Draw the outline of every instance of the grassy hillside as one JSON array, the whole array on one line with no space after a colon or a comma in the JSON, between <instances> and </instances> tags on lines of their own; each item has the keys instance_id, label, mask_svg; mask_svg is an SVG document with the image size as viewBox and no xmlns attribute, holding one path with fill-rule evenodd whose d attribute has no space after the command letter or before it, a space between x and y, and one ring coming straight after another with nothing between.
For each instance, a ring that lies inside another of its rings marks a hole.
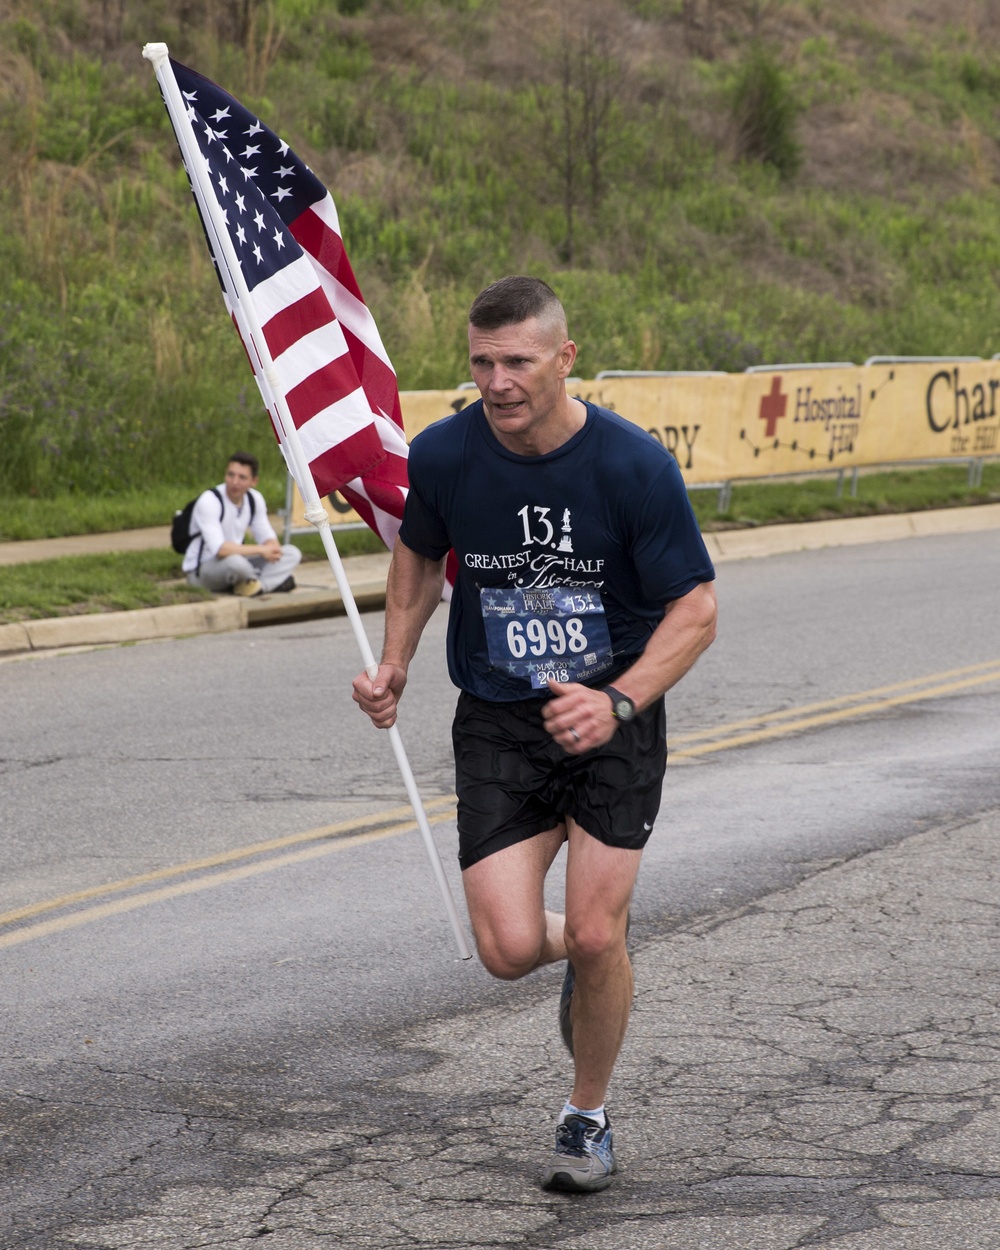
<instances>
[{"instance_id":1,"label":"grassy hillside","mask_svg":"<svg viewBox=\"0 0 1000 1250\"><path fill-rule=\"evenodd\" d=\"M566 302L584 376L605 368L742 368L754 362L863 359L870 354L985 354L1000 350L996 324L1000 244L1000 6L993 0L942 0L918 8L909 0L593 0L589 3L512 0L205 0L9 0L0 13L0 201L8 227L0 236L0 490L7 494L113 493L165 482L186 488L217 477L221 460L237 444L259 452L275 477L281 463L240 347L227 321L152 73L140 54L144 42L165 39L174 55L224 85L283 135L333 190L350 256L405 389L452 385L466 376L463 314L477 289L503 272L530 271L550 279Z\"/></svg>"}]
</instances>

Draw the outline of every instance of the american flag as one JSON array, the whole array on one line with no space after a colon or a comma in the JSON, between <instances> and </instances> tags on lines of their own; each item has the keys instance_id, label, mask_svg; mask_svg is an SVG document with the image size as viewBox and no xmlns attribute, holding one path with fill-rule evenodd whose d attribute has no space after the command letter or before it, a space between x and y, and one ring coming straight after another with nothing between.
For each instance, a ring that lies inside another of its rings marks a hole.
<instances>
[{"instance_id":1,"label":"american flag","mask_svg":"<svg viewBox=\"0 0 1000 1250\"><path fill-rule=\"evenodd\" d=\"M319 495L340 491L364 520L391 547L398 531L407 488L407 453L396 376L357 283L344 248L334 200L318 178L275 133L219 86L171 58L170 65L186 106L186 119L208 164L212 191L218 202L275 369L278 390L284 394ZM241 298L224 276L228 268L212 247L213 230L205 231L231 316L239 327L235 302ZM248 348L252 368L257 355ZM276 434L280 428L272 411Z\"/></svg>"}]
</instances>

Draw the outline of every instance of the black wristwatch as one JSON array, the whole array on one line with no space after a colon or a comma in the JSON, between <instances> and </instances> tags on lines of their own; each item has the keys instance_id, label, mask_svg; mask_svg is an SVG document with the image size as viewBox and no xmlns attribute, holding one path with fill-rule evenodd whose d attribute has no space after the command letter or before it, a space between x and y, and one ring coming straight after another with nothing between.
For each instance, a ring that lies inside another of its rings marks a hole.
<instances>
[{"instance_id":1,"label":"black wristwatch","mask_svg":"<svg viewBox=\"0 0 1000 1250\"><path fill-rule=\"evenodd\" d=\"M614 687L609 685L603 688L603 692L610 697L612 704L612 715L617 719L623 721L629 721L635 716L636 712L635 704L630 698Z\"/></svg>"}]
</instances>

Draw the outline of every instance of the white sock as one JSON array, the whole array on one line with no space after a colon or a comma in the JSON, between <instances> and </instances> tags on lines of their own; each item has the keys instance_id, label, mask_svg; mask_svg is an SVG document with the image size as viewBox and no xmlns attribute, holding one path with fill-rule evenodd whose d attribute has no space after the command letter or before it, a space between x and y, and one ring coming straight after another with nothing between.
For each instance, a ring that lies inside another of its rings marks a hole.
<instances>
[{"instance_id":1,"label":"white sock","mask_svg":"<svg viewBox=\"0 0 1000 1250\"><path fill-rule=\"evenodd\" d=\"M588 1110L577 1108L567 1100L559 1116L557 1123L562 1124L571 1115L581 1116L594 1121L602 1128L606 1125L605 1107L603 1103L596 1109Z\"/></svg>"}]
</instances>

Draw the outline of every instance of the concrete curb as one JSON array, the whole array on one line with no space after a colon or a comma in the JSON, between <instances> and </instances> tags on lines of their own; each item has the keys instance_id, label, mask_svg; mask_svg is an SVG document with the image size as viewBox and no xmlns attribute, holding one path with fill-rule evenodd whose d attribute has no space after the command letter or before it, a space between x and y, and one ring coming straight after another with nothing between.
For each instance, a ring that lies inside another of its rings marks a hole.
<instances>
[{"instance_id":1,"label":"concrete curb","mask_svg":"<svg viewBox=\"0 0 1000 1250\"><path fill-rule=\"evenodd\" d=\"M302 586L290 594L265 596L251 600L222 596L206 602L114 613L98 613L0 625L0 657L69 648L104 646L299 621L341 614L345 607L328 565L307 574L315 584ZM831 547L1000 529L1000 505L979 506L883 516L822 521L707 533L704 538L714 563ZM384 607L388 553L344 559L349 582L359 609L371 611Z\"/></svg>"},{"instance_id":2,"label":"concrete curb","mask_svg":"<svg viewBox=\"0 0 1000 1250\"><path fill-rule=\"evenodd\" d=\"M1000 504L991 504L973 507L935 510L904 514L836 519L729 531L715 531L704 535L709 552L716 564L735 559L755 558L798 551L947 534L978 532L1000 528Z\"/></svg>"},{"instance_id":3,"label":"concrete curb","mask_svg":"<svg viewBox=\"0 0 1000 1250\"><path fill-rule=\"evenodd\" d=\"M305 589L301 593L280 596L264 596L255 600L246 601L248 609L248 627L255 627L341 614L344 610L343 600L338 589L328 590ZM358 609L362 611L380 610L385 606L386 583L384 575L380 580L350 581L351 590Z\"/></svg>"},{"instance_id":4,"label":"concrete curb","mask_svg":"<svg viewBox=\"0 0 1000 1250\"><path fill-rule=\"evenodd\" d=\"M249 616L246 599L218 599L205 602L110 613L100 613L23 622L0 626L0 654L83 646L87 647L111 645L196 634L224 632L247 627Z\"/></svg>"}]
</instances>

